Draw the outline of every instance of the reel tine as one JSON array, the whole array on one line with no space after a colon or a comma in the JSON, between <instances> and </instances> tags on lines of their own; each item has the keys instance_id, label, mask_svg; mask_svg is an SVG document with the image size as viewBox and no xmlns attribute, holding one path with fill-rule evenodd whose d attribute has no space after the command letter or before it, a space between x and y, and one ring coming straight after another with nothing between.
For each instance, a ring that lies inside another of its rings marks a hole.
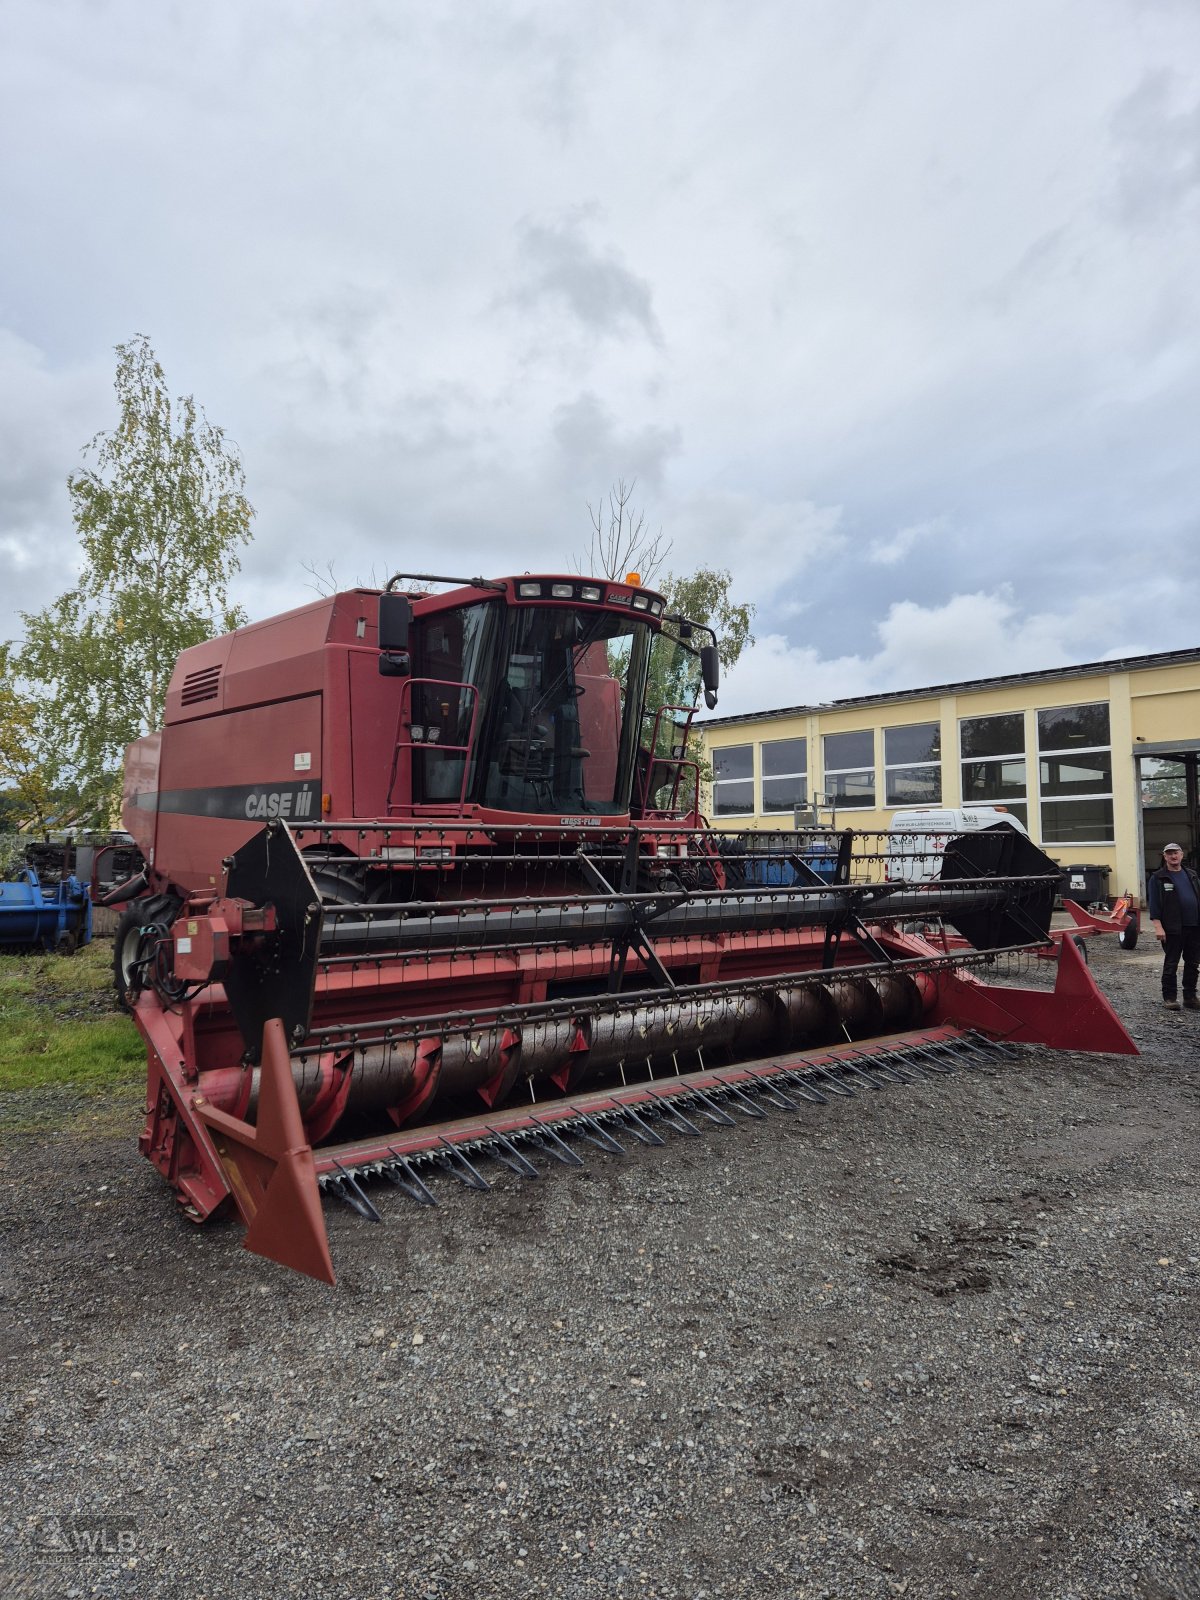
<instances>
[{"instance_id":1,"label":"reel tine","mask_svg":"<svg viewBox=\"0 0 1200 1600\"><path fill-rule=\"evenodd\" d=\"M602 1151L622 1156L626 1154L625 1148L592 1117L581 1111L576 1129L578 1135Z\"/></svg>"},{"instance_id":2,"label":"reel tine","mask_svg":"<svg viewBox=\"0 0 1200 1600\"><path fill-rule=\"evenodd\" d=\"M663 1146L666 1142L662 1136L650 1127L631 1106L622 1106L620 1115L627 1123L630 1131L639 1142L650 1145Z\"/></svg>"},{"instance_id":3,"label":"reel tine","mask_svg":"<svg viewBox=\"0 0 1200 1600\"><path fill-rule=\"evenodd\" d=\"M502 1132L489 1128L490 1141L486 1149L489 1156L523 1178L534 1180L540 1179L541 1174L534 1164L518 1150L512 1140Z\"/></svg>"},{"instance_id":4,"label":"reel tine","mask_svg":"<svg viewBox=\"0 0 1200 1600\"><path fill-rule=\"evenodd\" d=\"M904 1071L911 1074L915 1074L915 1080L910 1077L909 1082L917 1080L927 1081L929 1076L927 1067L915 1058L915 1052L907 1048L901 1053Z\"/></svg>"},{"instance_id":5,"label":"reel tine","mask_svg":"<svg viewBox=\"0 0 1200 1600\"><path fill-rule=\"evenodd\" d=\"M843 1057L843 1062L847 1070L864 1081L867 1086L876 1091L880 1090L884 1086L869 1074L854 1057Z\"/></svg>"},{"instance_id":6,"label":"reel tine","mask_svg":"<svg viewBox=\"0 0 1200 1600\"><path fill-rule=\"evenodd\" d=\"M717 1103L704 1090L696 1089L693 1093L694 1098L701 1103L695 1108L709 1120L718 1125L736 1127L736 1120L723 1111Z\"/></svg>"},{"instance_id":7,"label":"reel tine","mask_svg":"<svg viewBox=\"0 0 1200 1600\"><path fill-rule=\"evenodd\" d=\"M671 1100L652 1091L648 1097L655 1103L657 1115L673 1130L685 1136L699 1136L701 1130L689 1121Z\"/></svg>"},{"instance_id":8,"label":"reel tine","mask_svg":"<svg viewBox=\"0 0 1200 1600\"><path fill-rule=\"evenodd\" d=\"M395 1151L389 1145L388 1149L393 1158L393 1162L384 1164L382 1170L387 1178L404 1193L421 1205L434 1206L438 1204L436 1197L419 1176L407 1157ZM397 1165L402 1170L400 1175L395 1169Z\"/></svg>"},{"instance_id":9,"label":"reel tine","mask_svg":"<svg viewBox=\"0 0 1200 1600\"><path fill-rule=\"evenodd\" d=\"M800 1109L796 1102L792 1101L774 1081L765 1075L753 1074L756 1092L770 1104L781 1110L790 1111L796 1111Z\"/></svg>"},{"instance_id":10,"label":"reel tine","mask_svg":"<svg viewBox=\"0 0 1200 1600\"><path fill-rule=\"evenodd\" d=\"M910 1048L921 1057L926 1070L935 1072L943 1076L954 1075L956 1069L954 1065L940 1057L936 1052L936 1046L928 1045L915 1045Z\"/></svg>"},{"instance_id":11,"label":"reel tine","mask_svg":"<svg viewBox=\"0 0 1200 1600\"><path fill-rule=\"evenodd\" d=\"M434 1159L468 1188L478 1191L490 1191L491 1185L465 1155L462 1150L443 1138L444 1151L434 1152Z\"/></svg>"},{"instance_id":12,"label":"reel tine","mask_svg":"<svg viewBox=\"0 0 1200 1600\"><path fill-rule=\"evenodd\" d=\"M790 1070L782 1074L791 1089L798 1093L802 1098L810 1103L823 1105L828 1104L828 1097L806 1080L808 1073L795 1070Z\"/></svg>"},{"instance_id":13,"label":"reel tine","mask_svg":"<svg viewBox=\"0 0 1200 1600\"><path fill-rule=\"evenodd\" d=\"M825 1085L832 1093L845 1098L853 1098L857 1097L857 1091L834 1073L830 1067L815 1062L810 1070L821 1078Z\"/></svg>"},{"instance_id":14,"label":"reel tine","mask_svg":"<svg viewBox=\"0 0 1200 1600\"><path fill-rule=\"evenodd\" d=\"M982 1064L976 1058L977 1053L965 1045L961 1037L932 1042L924 1047L924 1053L931 1067L945 1075L951 1075L961 1069L976 1069Z\"/></svg>"},{"instance_id":15,"label":"reel tine","mask_svg":"<svg viewBox=\"0 0 1200 1600\"><path fill-rule=\"evenodd\" d=\"M737 1086L731 1084L727 1086L727 1094L746 1115L759 1119L766 1119L766 1114L761 1107L757 1105Z\"/></svg>"},{"instance_id":16,"label":"reel tine","mask_svg":"<svg viewBox=\"0 0 1200 1600\"><path fill-rule=\"evenodd\" d=\"M990 1066L996 1064L997 1060L1005 1058L1003 1052L990 1049L992 1042L982 1036L971 1033L964 1033L953 1040L944 1042L951 1059L958 1063L978 1070L985 1064Z\"/></svg>"},{"instance_id":17,"label":"reel tine","mask_svg":"<svg viewBox=\"0 0 1200 1600\"><path fill-rule=\"evenodd\" d=\"M340 1177L330 1180L330 1185L338 1197L353 1210L365 1219L377 1223L382 1223L382 1217L356 1179L354 1174L335 1160L334 1164Z\"/></svg>"},{"instance_id":18,"label":"reel tine","mask_svg":"<svg viewBox=\"0 0 1200 1600\"><path fill-rule=\"evenodd\" d=\"M563 1164L582 1168L585 1164L577 1152L573 1151L550 1126L541 1122L537 1117L531 1117L540 1132L529 1135L537 1147Z\"/></svg>"},{"instance_id":19,"label":"reel tine","mask_svg":"<svg viewBox=\"0 0 1200 1600\"><path fill-rule=\"evenodd\" d=\"M985 1055L992 1057L996 1055L1009 1059L1019 1059L1020 1051L1018 1047L1006 1040L994 1039L975 1030L971 1030L965 1037L978 1047L982 1049Z\"/></svg>"},{"instance_id":20,"label":"reel tine","mask_svg":"<svg viewBox=\"0 0 1200 1600\"><path fill-rule=\"evenodd\" d=\"M893 1082L902 1085L909 1085L915 1080L907 1074L907 1066L898 1052L889 1051L875 1056L867 1052L862 1052L862 1059Z\"/></svg>"}]
</instances>

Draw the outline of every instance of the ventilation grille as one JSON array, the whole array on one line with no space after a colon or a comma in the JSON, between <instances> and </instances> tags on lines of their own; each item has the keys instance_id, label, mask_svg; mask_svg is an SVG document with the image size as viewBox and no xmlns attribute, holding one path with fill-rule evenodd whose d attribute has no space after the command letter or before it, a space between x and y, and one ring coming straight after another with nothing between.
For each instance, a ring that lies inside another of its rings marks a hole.
<instances>
[{"instance_id":1,"label":"ventilation grille","mask_svg":"<svg viewBox=\"0 0 1200 1600\"><path fill-rule=\"evenodd\" d=\"M219 664L187 674L184 680L181 695L181 704L186 707L217 697L221 669Z\"/></svg>"}]
</instances>

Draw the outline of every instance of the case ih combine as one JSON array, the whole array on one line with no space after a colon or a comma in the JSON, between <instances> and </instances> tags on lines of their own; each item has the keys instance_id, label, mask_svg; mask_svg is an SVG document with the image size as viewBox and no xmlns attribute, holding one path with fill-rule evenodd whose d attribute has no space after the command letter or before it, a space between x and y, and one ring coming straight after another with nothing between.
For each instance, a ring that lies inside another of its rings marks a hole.
<instances>
[{"instance_id":1,"label":"case ih combine","mask_svg":"<svg viewBox=\"0 0 1200 1600\"><path fill-rule=\"evenodd\" d=\"M124 817L147 862L117 931L116 981L148 1045L147 1121L140 1143L194 1221L237 1207L251 1250L332 1283L322 1190L378 1221L371 1181L387 1180L425 1204L438 1169L485 1189L484 1157L533 1179L540 1159L578 1165L587 1145L611 1154L740 1119L1004 1059L1016 1042L1133 1053L1134 1047L1069 940L1061 940L1055 989L1020 987L1016 970L1045 949L1059 871L1028 839L1005 827L950 841L931 882L884 881L887 836L858 833L718 834L699 816L686 736L700 692L715 705L718 661L710 630L666 614L662 597L634 583L538 575L492 581L400 576L379 590L347 591L184 652L171 679L164 730L129 747Z\"/></svg>"}]
</instances>

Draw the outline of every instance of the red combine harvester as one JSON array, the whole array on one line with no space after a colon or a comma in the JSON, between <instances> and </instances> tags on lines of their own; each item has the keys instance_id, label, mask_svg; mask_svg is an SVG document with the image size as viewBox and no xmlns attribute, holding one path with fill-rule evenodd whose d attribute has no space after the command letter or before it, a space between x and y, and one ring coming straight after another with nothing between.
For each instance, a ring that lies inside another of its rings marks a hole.
<instances>
[{"instance_id":1,"label":"red combine harvester","mask_svg":"<svg viewBox=\"0 0 1200 1600\"><path fill-rule=\"evenodd\" d=\"M587 1144L610 1154L747 1117L1004 1059L1018 1042L1137 1053L1070 941L1062 941L1054 991L1015 982L1045 948L1059 871L1027 838L1004 826L949 841L933 881L883 881L889 836L855 833L726 834L705 826L687 737L700 692L716 704L716 640L637 583L555 576L460 580L400 575L383 590L346 591L184 652L171 679L164 730L129 747L124 816L147 866L129 885L115 949L116 983L148 1044L147 1122L139 1143L195 1221L236 1206L252 1250L332 1283L321 1191L379 1221L369 1181L384 1178L426 1205L439 1168L482 1190L482 1157L534 1179L537 1157L577 1166ZM953 950L904 927L954 929Z\"/></svg>"}]
</instances>

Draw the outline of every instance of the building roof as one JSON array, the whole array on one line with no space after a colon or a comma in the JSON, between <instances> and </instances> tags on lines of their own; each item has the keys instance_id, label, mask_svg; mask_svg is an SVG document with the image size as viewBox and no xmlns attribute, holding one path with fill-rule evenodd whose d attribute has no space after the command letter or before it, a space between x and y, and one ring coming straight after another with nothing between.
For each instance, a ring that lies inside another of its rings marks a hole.
<instances>
[{"instance_id":1,"label":"building roof","mask_svg":"<svg viewBox=\"0 0 1200 1600\"><path fill-rule=\"evenodd\" d=\"M991 689L1008 685L1031 684L1089 676L1165 667L1200 662L1200 647L1079 664L1067 667L955 682L931 686L720 717L706 717L696 725L704 729L799 716L857 707L864 707L937 697L941 695Z\"/></svg>"}]
</instances>

